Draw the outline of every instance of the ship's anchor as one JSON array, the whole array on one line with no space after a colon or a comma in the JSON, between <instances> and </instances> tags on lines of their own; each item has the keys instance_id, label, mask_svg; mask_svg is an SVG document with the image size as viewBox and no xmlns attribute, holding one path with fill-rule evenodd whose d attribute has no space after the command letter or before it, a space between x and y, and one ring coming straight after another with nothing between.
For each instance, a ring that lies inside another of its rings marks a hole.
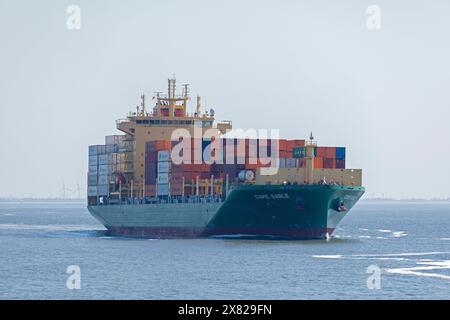
<instances>
[{"instance_id":1,"label":"ship's anchor","mask_svg":"<svg viewBox=\"0 0 450 320\"><path fill-rule=\"evenodd\" d=\"M341 198L340 200L339 198L336 210L339 212L343 212L348 211L347 207L346 207L344 202Z\"/></svg>"}]
</instances>

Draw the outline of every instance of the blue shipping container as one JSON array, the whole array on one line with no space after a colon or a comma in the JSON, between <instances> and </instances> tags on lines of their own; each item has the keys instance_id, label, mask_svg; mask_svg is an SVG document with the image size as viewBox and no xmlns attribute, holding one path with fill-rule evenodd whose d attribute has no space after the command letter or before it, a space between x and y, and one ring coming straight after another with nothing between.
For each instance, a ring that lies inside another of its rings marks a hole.
<instances>
[{"instance_id":1,"label":"blue shipping container","mask_svg":"<svg viewBox=\"0 0 450 320\"><path fill-rule=\"evenodd\" d=\"M336 147L336 159L341 159L341 160L345 159L346 155L346 148L344 147Z\"/></svg>"}]
</instances>

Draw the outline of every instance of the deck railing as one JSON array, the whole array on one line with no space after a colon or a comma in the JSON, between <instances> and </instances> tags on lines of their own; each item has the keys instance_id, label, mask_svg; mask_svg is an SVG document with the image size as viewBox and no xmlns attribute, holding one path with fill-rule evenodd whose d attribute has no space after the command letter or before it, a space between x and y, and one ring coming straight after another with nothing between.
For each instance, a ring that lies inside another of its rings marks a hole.
<instances>
[{"instance_id":1,"label":"deck railing","mask_svg":"<svg viewBox=\"0 0 450 320\"><path fill-rule=\"evenodd\" d=\"M220 203L225 200L225 196L215 195L200 195L198 196L171 196L149 197L141 198L143 197L138 197L130 198L130 197L119 199L114 199L106 197L99 197L97 202L97 206L118 205L125 205L148 204L157 204L196 203Z\"/></svg>"}]
</instances>

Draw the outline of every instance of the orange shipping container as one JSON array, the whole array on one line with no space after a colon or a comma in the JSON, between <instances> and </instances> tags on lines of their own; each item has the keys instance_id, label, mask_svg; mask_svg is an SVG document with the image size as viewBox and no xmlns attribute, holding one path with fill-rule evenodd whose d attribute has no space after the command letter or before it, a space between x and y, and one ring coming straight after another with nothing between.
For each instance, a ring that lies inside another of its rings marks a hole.
<instances>
[{"instance_id":1,"label":"orange shipping container","mask_svg":"<svg viewBox=\"0 0 450 320\"><path fill-rule=\"evenodd\" d=\"M155 148L157 151L166 150L171 150L172 144L173 143L169 140L161 140L159 141L155 141Z\"/></svg>"},{"instance_id":2,"label":"orange shipping container","mask_svg":"<svg viewBox=\"0 0 450 320\"><path fill-rule=\"evenodd\" d=\"M323 168L323 158L321 157L315 157L314 160L314 168Z\"/></svg>"}]
</instances>

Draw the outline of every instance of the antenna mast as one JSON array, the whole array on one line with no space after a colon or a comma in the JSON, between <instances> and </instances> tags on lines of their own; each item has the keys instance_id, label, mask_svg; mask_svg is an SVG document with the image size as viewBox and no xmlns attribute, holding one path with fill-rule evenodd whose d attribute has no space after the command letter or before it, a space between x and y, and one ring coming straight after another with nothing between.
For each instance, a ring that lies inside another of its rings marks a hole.
<instances>
[{"instance_id":1,"label":"antenna mast","mask_svg":"<svg viewBox=\"0 0 450 320\"><path fill-rule=\"evenodd\" d=\"M201 101L201 97L197 95L196 108L196 115L199 116L200 116Z\"/></svg>"},{"instance_id":2,"label":"antenna mast","mask_svg":"<svg viewBox=\"0 0 450 320\"><path fill-rule=\"evenodd\" d=\"M142 94L141 97L141 113L144 117L145 113L145 94Z\"/></svg>"},{"instance_id":3,"label":"antenna mast","mask_svg":"<svg viewBox=\"0 0 450 320\"><path fill-rule=\"evenodd\" d=\"M188 99L189 101L189 84L183 84L183 104L184 112L186 112L187 104Z\"/></svg>"}]
</instances>

